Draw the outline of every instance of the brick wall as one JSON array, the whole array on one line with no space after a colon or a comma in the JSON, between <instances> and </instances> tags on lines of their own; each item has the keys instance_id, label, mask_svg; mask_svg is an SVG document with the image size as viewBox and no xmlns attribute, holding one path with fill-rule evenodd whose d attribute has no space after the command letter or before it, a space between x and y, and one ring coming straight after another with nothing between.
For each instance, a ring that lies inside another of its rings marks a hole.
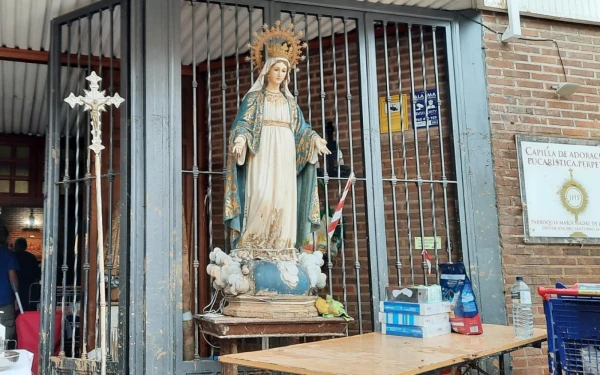
<instances>
[{"instance_id":1,"label":"brick wall","mask_svg":"<svg viewBox=\"0 0 600 375\"><path fill-rule=\"evenodd\" d=\"M22 229L28 226L31 209L29 208L7 207L3 207L0 216L0 225L6 225L9 231L9 236L8 243L11 248L17 238L22 237L26 239L28 243L28 251L34 254L41 261L42 230L41 230L43 223L43 208L35 208L33 209L35 220L35 228L40 229L39 231L26 231Z\"/></svg>"},{"instance_id":2,"label":"brick wall","mask_svg":"<svg viewBox=\"0 0 600 375\"><path fill-rule=\"evenodd\" d=\"M486 29L484 37L497 194L506 291L508 291L516 276L521 274L533 290L535 324L541 327L545 324L541 299L535 291L538 285L550 286L559 281L571 284L578 282L597 282L600 271L600 246L558 245L524 245L523 238L522 211L520 196L515 138L515 134L529 134L576 138L598 138L600 134L600 94L598 89L600 82L600 27L566 23L522 17L523 36L557 39L561 51L569 81L579 83L584 86L569 99L558 99L550 85L565 81L556 48L552 42L542 41L518 41L504 44L499 41L499 36ZM515 375L531 375L547 373L546 350L528 349L514 354ZM508 17L504 14L484 12L484 23L492 29L501 32L507 28ZM507 296L507 303L510 311L510 300Z\"/></svg>"}]
</instances>

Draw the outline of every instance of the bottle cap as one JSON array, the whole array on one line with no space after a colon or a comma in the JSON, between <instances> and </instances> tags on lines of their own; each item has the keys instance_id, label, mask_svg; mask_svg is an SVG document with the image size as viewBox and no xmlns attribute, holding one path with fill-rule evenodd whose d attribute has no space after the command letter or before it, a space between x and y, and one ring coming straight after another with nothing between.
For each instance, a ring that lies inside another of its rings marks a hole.
<instances>
[{"instance_id":1,"label":"bottle cap","mask_svg":"<svg viewBox=\"0 0 600 375\"><path fill-rule=\"evenodd\" d=\"M517 276L516 279L518 281L523 281L523 277L521 276Z\"/></svg>"}]
</instances>

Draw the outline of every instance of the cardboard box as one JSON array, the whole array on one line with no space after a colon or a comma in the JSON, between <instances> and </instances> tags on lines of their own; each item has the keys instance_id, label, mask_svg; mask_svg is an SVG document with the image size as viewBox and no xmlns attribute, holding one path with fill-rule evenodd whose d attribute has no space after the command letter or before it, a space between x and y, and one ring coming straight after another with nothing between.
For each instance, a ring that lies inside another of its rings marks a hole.
<instances>
[{"instance_id":1,"label":"cardboard box","mask_svg":"<svg viewBox=\"0 0 600 375\"><path fill-rule=\"evenodd\" d=\"M419 315L411 314L395 313L391 313L379 312L379 322L382 323L404 325L420 326L437 325L451 322L449 321L449 313L436 314L432 315Z\"/></svg>"},{"instance_id":2,"label":"cardboard box","mask_svg":"<svg viewBox=\"0 0 600 375\"><path fill-rule=\"evenodd\" d=\"M430 315L448 313L450 312L450 302L445 301L432 303L412 303L404 302L384 301L380 301L380 312L391 313L400 313L420 315Z\"/></svg>"},{"instance_id":3,"label":"cardboard box","mask_svg":"<svg viewBox=\"0 0 600 375\"><path fill-rule=\"evenodd\" d=\"M390 286L386 288L387 300L389 301L419 303L427 303L442 302L441 286L437 285L425 286L421 285L419 286L400 287L398 286Z\"/></svg>"},{"instance_id":4,"label":"cardboard box","mask_svg":"<svg viewBox=\"0 0 600 375\"><path fill-rule=\"evenodd\" d=\"M389 335L412 337L423 338L429 338L451 333L451 327L449 323L442 323L444 324L432 325L423 327L415 326L402 325L386 324L382 324L382 334Z\"/></svg>"}]
</instances>

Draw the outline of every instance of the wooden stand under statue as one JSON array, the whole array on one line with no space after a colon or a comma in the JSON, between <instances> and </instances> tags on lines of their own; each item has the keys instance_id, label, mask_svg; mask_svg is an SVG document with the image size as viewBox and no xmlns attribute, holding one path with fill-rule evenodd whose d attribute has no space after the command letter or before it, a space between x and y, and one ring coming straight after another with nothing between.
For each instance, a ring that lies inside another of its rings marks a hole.
<instances>
[{"instance_id":1,"label":"wooden stand under statue","mask_svg":"<svg viewBox=\"0 0 600 375\"><path fill-rule=\"evenodd\" d=\"M228 255L217 247L211 253L207 271L213 280L213 286L224 293L227 303L223 313L230 316L253 318L302 318L319 316L315 307L316 290L325 286L326 278L320 269L324 262L322 252L305 253L298 250L312 242L313 233L321 224L315 165L319 156L330 154L325 142L306 122L300 108L288 87L291 72L301 59L301 49L307 46L300 41L301 33L294 33L292 24L283 28L278 20L272 28L265 25L261 34L254 34L251 58L260 74L247 94L231 127L225 177L224 218L232 251ZM263 62L262 51L266 48L268 58Z\"/></svg>"}]
</instances>

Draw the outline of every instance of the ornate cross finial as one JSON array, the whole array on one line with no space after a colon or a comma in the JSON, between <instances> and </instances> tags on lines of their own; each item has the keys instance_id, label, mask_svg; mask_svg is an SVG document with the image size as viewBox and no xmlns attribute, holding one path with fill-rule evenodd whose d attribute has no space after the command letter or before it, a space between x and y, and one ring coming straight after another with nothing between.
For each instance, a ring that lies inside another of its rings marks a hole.
<instances>
[{"instance_id":1,"label":"ornate cross finial","mask_svg":"<svg viewBox=\"0 0 600 375\"><path fill-rule=\"evenodd\" d=\"M84 90L86 96L75 96L72 92L67 98L63 99L73 108L77 105L83 105L85 111L89 110L90 112L92 129L92 144L88 147L91 149L97 154L106 147L102 146L100 112L106 111L106 106L114 105L117 109L124 100L118 93L115 93L113 97L105 96L105 91L99 91L99 83L102 79L93 71L86 79L90 82L90 90Z\"/></svg>"}]
</instances>

